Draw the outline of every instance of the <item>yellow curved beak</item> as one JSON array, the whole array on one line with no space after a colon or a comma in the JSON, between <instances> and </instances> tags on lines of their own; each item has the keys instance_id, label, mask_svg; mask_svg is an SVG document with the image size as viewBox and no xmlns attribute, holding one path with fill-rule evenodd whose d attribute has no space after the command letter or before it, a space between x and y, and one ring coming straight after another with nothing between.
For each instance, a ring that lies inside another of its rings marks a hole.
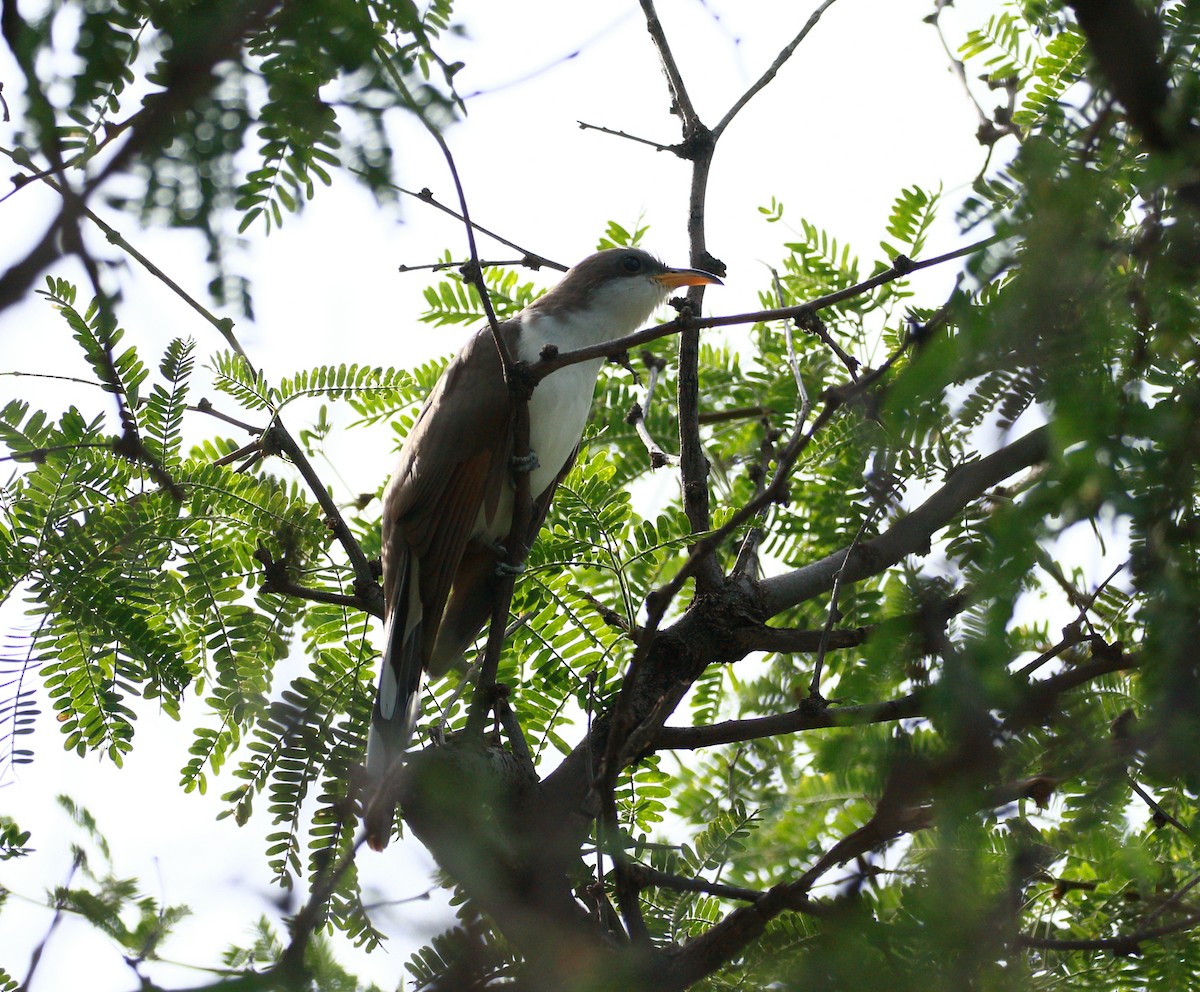
<instances>
[{"instance_id":1,"label":"yellow curved beak","mask_svg":"<svg viewBox=\"0 0 1200 992\"><path fill-rule=\"evenodd\" d=\"M723 285L722 280L715 275L698 269L669 269L665 272L652 278L668 289L672 289L682 286L703 285L708 284Z\"/></svg>"}]
</instances>

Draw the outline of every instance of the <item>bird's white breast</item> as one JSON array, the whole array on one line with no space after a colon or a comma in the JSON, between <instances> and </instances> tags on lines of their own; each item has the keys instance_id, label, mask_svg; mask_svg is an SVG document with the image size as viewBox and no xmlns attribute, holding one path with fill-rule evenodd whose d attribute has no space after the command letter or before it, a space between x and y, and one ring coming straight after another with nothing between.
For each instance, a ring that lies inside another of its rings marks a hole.
<instances>
[{"instance_id":1,"label":"bird's white breast","mask_svg":"<svg viewBox=\"0 0 1200 992\"><path fill-rule=\"evenodd\" d=\"M530 400L530 446L540 462L530 475L530 491L536 498L550 485L580 440L591 409L596 382L602 360L596 359L559 369L538 384ZM536 361L546 344L555 344L561 352L593 343L584 329L570 326L591 316L586 313L572 319L562 320L537 316L523 319L519 358L524 361Z\"/></svg>"},{"instance_id":2,"label":"bird's white breast","mask_svg":"<svg viewBox=\"0 0 1200 992\"><path fill-rule=\"evenodd\" d=\"M547 345L553 345L560 353L616 339L637 330L666 295L666 290L650 279L621 281L595 291L588 307L563 315L550 315L539 312L536 305L520 314L521 325L517 357L524 362L536 362ZM537 385L530 400L530 447L537 457L539 466L530 473L530 492L536 499L551 485L580 440L589 416L602 358L570 365L552 373ZM481 513L475 532L497 540L507 534L511 522L513 495L509 487L500 496L498 511L489 524Z\"/></svg>"}]
</instances>

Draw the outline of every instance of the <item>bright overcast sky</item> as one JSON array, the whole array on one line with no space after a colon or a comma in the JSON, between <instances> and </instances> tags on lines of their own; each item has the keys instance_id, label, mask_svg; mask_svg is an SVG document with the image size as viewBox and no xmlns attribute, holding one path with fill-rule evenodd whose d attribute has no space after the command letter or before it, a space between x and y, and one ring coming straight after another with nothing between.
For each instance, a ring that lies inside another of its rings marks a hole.
<instances>
[{"instance_id":1,"label":"bright overcast sky","mask_svg":"<svg viewBox=\"0 0 1200 992\"><path fill-rule=\"evenodd\" d=\"M907 185L945 190L945 217L929 243L929 255L955 247L954 209L985 159L974 137L978 117L952 74L934 28L922 23L934 0L838 0L773 83L742 112L721 143L708 190L708 246L730 268L727 285L705 297L713 313L755 310L767 265L776 263L800 216L856 247L869 273L895 193ZM673 264L686 264L687 163L665 152L578 127L579 119L669 144L679 139L678 125L637 4L462 0L456 11L469 36L443 40L438 51L467 65L456 79L470 116L447 132L476 221L545 256L570 264L590 252L608 220L652 225L645 246ZM66 880L72 844L83 839L52 801L66 791L94 813L111 844L117 875L139 877L146 895L195 911L163 951L173 961L209 965L263 913L280 918L265 866L262 816L240 830L229 819L216 823L221 795L236 783L226 771L205 796L183 796L176 785L190 739L187 727L143 711L125 768L63 752L49 707L44 705L32 765L0 769L0 809L32 832L36 855L0 866L0 883L14 891L0 918L0 963L20 979L51 915L23 902ZM252 229L244 258L230 261L254 280L257 322L238 321L237 333L252 359L271 377L318 364L359 363L405 366L456 350L469 329L432 330L417 322L426 273L398 274L397 265L432 261L444 248L465 255L461 226L412 199L383 210L342 175L304 211L268 237ZM699 114L713 125L805 22L816 2L660 0L659 12ZM33 989L129 990L137 984L115 945L69 920L51 939ZM194 336L203 356L224 345L213 330L158 284L127 270L120 323L150 365L173 336ZM0 315L0 370L87 374L63 322L39 299ZM386 953L342 957L365 978L393 988L408 955L449 919L441 896L380 911L376 921L394 937ZM411 838L378 856L364 850L358 864L369 902L418 896L430 887L428 854ZM208 280L199 239L182 232L141 232L130 218L107 213L105 218L197 297ZM52 193L30 186L0 206L0 266L7 268L43 231L56 206ZM453 191L438 150L419 126L407 121L396 128L402 184L452 201ZM346 485L338 496L376 489L391 469L390 433L379 431L379 452L332 442L322 472ZM946 14L952 44L996 4L962 0ZM917 275L918 303L939 305L953 272ZM20 78L5 50L0 53L0 80L13 111L19 107ZM47 390L39 396L50 412L96 398ZM201 982L196 971L149 970L167 987ZM785 205L784 224L765 224L756 209L775 196ZM17 392L31 396L30 380L0 379L0 405ZM28 626L17 610L0 610L4 638ZM480 240L484 258L512 258L512 251ZM50 271L83 283L76 267L65 262ZM183 721L193 725L203 702L192 698ZM0 125L0 144L11 146L11 125ZM96 252L114 257L99 237Z\"/></svg>"}]
</instances>

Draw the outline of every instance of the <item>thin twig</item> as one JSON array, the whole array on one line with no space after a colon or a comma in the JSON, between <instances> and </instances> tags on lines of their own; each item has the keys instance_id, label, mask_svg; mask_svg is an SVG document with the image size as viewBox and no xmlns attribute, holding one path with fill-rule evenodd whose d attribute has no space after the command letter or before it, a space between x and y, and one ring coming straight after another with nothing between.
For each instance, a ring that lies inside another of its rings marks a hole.
<instances>
[{"instance_id":1,"label":"thin twig","mask_svg":"<svg viewBox=\"0 0 1200 992\"><path fill-rule=\"evenodd\" d=\"M725 410L702 412L699 417L699 422L703 425L710 425L738 420L759 419L770 415L776 412L773 408L762 406L736 408Z\"/></svg>"},{"instance_id":2,"label":"thin twig","mask_svg":"<svg viewBox=\"0 0 1200 992\"><path fill-rule=\"evenodd\" d=\"M268 548L260 543L253 553L253 557L263 565L263 582L260 588L263 592L295 597L312 601L368 611L367 604L359 597L316 588L302 586L291 579L286 561L276 561Z\"/></svg>"},{"instance_id":3,"label":"thin twig","mask_svg":"<svg viewBox=\"0 0 1200 992\"><path fill-rule=\"evenodd\" d=\"M881 723L913 718L924 714L927 692L922 690L884 702L850 706L822 706L802 705L794 710L770 716L690 727L661 727L654 738L651 746L656 750L690 750L732 743L771 738L804 731Z\"/></svg>"},{"instance_id":4,"label":"thin twig","mask_svg":"<svg viewBox=\"0 0 1200 992\"><path fill-rule=\"evenodd\" d=\"M1072 647L1089 639L1082 631L1082 624L1089 621L1087 616L1100 594L1126 566L1129 562L1122 562L1102 581L1092 593L1085 597L1081 596L1065 579L1056 567L1046 568L1047 572L1057 580L1079 611L1076 620L1064 628L1062 640L1018 670L1018 674L1027 677L1048 662Z\"/></svg>"},{"instance_id":5,"label":"thin twig","mask_svg":"<svg viewBox=\"0 0 1200 992\"><path fill-rule=\"evenodd\" d=\"M648 380L644 404L634 402L625 418L626 423L633 426L649 455L651 468L656 469L669 464L678 464L678 457L663 450L651 434L646 423L646 416L651 407L660 372L665 364L650 352L646 351L642 353L643 361L648 369Z\"/></svg>"},{"instance_id":6,"label":"thin twig","mask_svg":"<svg viewBox=\"0 0 1200 992\"><path fill-rule=\"evenodd\" d=\"M289 921L290 939L274 970L282 975L293 979L297 976L305 974L304 955L313 934L322 923L328 902L342 877L354 862L358 850L366 839L364 831L336 862L329 863L315 878L311 887L309 899L299 912ZM299 987L299 982L290 987Z\"/></svg>"},{"instance_id":7,"label":"thin twig","mask_svg":"<svg viewBox=\"0 0 1200 992\"><path fill-rule=\"evenodd\" d=\"M869 292L879 286L918 271L977 252L1001 240L998 235L917 263L902 257L889 269L857 284L797 305L730 315L701 317L684 314L674 320L642 330L610 342L562 352L551 358L540 359L528 366L527 375L531 381L539 381L560 368L597 358L605 358L633 350L642 345L685 330L758 323L801 317L807 313L821 310Z\"/></svg>"},{"instance_id":8,"label":"thin twig","mask_svg":"<svg viewBox=\"0 0 1200 992\"><path fill-rule=\"evenodd\" d=\"M1193 928L1200 923L1200 914L1191 914L1173 923L1108 938L1076 939L1042 937L1030 934L1019 934L1016 939L1018 946L1035 949L1058 951L1108 951L1118 955L1131 955L1139 953L1141 943Z\"/></svg>"},{"instance_id":9,"label":"thin twig","mask_svg":"<svg viewBox=\"0 0 1200 992\"><path fill-rule=\"evenodd\" d=\"M219 466L231 464L249 456L262 453L262 436L259 436L249 443L214 460L212 464Z\"/></svg>"},{"instance_id":10,"label":"thin twig","mask_svg":"<svg viewBox=\"0 0 1200 992\"><path fill-rule=\"evenodd\" d=\"M469 265L469 260L464 261L446 261L413 265L401 264L397 266L397 270L402 273L421 271L439 272L453 270L460 270ZM484 260L479 262L480 268L512 267L525 265L536 270L541 265L530 265L527 257L507 260Z\"/></svg>"},{"instance_id":11,"label":"thin twig","mask_svg":"<svg viewBox=\"0 0 1200 992\"><path fill-rule=\"evenodd\" d=\"M673 875L642 864L631 864L630 869L634 882L642 888L652 887L669 889L674 891L703 893L726 899L748 902L755 902L765 894L761 891L717 882L713 882L700 878Z\"/></svg>"},{"instance_id":12,"label":"thin twig","mask_svg":"<svg viewBox=\"0 0 1200 992\"><path fill-rule=\"evenodd\" d=\"M1150 807L1156 818L1172 825L1186 836L1191 836L1191 831L1176 818L1167 812L1145 789L1130 776L1129 781L1133 791Z\"/></svg>"},{"instance_id":13,"label":"thin twig","mask_svg":"<svg viewBox=\"0 0 1200 992\"><path fill-rule=\"evenodd\" d=\"M570 267L528 250L516 243L477 223L437 200L428 188L415 191L396 185L394 189L403 194L413 197L462 222L469 223L474 230L520 253L522 257L520 264L535 270L544 267L564 272ZM358 170L350 169L357 174L366 176Z\"/></svg>"},{"instance_id":14,"label":"thin twig","mask_svg":"<svg viewBox=\"0 0 1200 992\"><path fill-rule=\"evenodd\" d=\"M794 345L791 329L791 321L784 321L783 324L787 361L801 399L801 406L797 416L798 420L802 422L806 420L811 409L810 401L800 368L798 357ZM773 266L770 270L772 276L778 305L782 308L785 304L785 295L778 271Z\"/></svg>"},{"instance_id":15,"label":"thin twig","mask_svg":"<svg viewBox=\"0 0 1200 992\"><path fill-rule=\"evenodd\" d=\"M454 157L444 136L413 96L402 74L381 45L378 50L382 61L408 108L418 119L437 145L444 159L459 201L459 218L463 224L469 250L470 262L462 271L463 278L476 289L485 313L494 344L501 359L505 381L510 384L515 360L501 334L499 325L479 261L479 254L475 236L475 226L471 220L464 189Z\"/></svg>"},{"instance_id":16,"label":"thin twig","mask_svg":"<svg viewBox=\"0 0 1200 992\"><path fill-rule=\"evenodd\" d=\"M808 692L809 698L820 699L820 682L825 658L834 624L842 619L838 604L847 564L851 561L867 530L881 514L885 504L886 496L877 500L870 513L865 516L847 550L846 556L837 572L831 593L827 617L814 665L814 669Z\"/></svg>"},{"instance_id":17,"label":"thin twig","mask_svg":"<svg viewBox=\"0 0 1200 992\"><path fill-rule=\"evenodd\" d=\"M304 480L326 517L327 524L347 555L355 576L355 589L368 606L368 612L380 618L383 614L382 593L370 563L347 523L339 507L299 444L277 416L273 424L264 434L264 449L274 446L288 458Z\"/></svg>"},{"instance_id":18,"label":"thin twig","mask_svg":"<svg viewBox=\"0 0 1200 992\"><path fill-rule=\"evenodd\" d=\"M662 25L652 0L640 0L640 5L656 51L660 59L661 68L668 81L668 85L673 103L673 111L681 117L685 124L685 132L690 124L697 122L698 118L677 64L672 53Z\"/></svg>"},{"instance_id":19,"label":"thin twig","mask_svg":"<svg viewBox=\"0 0 1200 992\"><path fill-rule=\"evenodd\" d=\"M605 134L622 138L637 143L647 145L658 151L666 151L679 152L679 145L666 145L652 140L629 134L623 131L597 125L589 124L582 121L577 121L581 130L595 130Z\"/></svg>"},{"instance_id":20,"label":"thin twig","mask_svg":"<svg viewBox=\"0 0 1200 992\"><path fill-rule=\"evenodd\" d=\"M626 636L636 639L638 632L637 625L615 610L610 607L586 589L578 588L575 593L588 602L606 624Z\"/></svg>"},{"instance_id":21,"label":"thin twig","mask_svg":"<svg viewBox=\"0 0 1200 992\"><path fill-rule=\"evenodd\" d=\"M7 377L22 378L26 377L55 382L64 382L93 388L104 389L104 384L92 379L86 379L81 377L22 371L0 371L0 377Z\"/></svg>"},{"instance_id":22,"label":"thin twig","mask_svg":"<svg viewBox=\"0 0 1200 992\"><path fill-rule=\"evenodd\" d=\"M62 921L65 911L66 895L76 872L84 863L85 855L82 849L76 848L73 862L55 900L54 914L48 927L41 940L31 953L29 966L20 989L28 990L42 958L46 947L51 937Z\"/></svg>"},{"instance_id":23,"label":"thin twig","mask_svg":"<svg viewBox=\"0 0 1200 992\"><path fill-rule=\"evenodd\" d=\"M1147 914L1147 921L1155 918L1169 910L1183 905L1183 898L1200 883L1200 872L1197 872L1184 884L1178 888L1168 897L1164 899Z\"/></svg>"},{"instance_id":24,"label":"thin twig","mask_svg":"<svg viewBox=\"0 0 1200 992\"><path fill-rule=\"evenodd\" d=\"M934 13L927 19L933 24L943 49L954 73L967 97L975 109L979 119L981 129L992 122L977 99L968 82L965 70L965 64L957 58L946 39L940 20L940 14L950 0L935 0L936 5Z\"/></svg>"},{"instance_id":25,"label":"thin twig","mask_svg":"<svg viewBox=\"0 0 1200 992\"><path fill-rule=\"evenodd\" d=\"M814 12L796 37L784 47L771 65L734 104L712 131L715 138L719 138L735 117L750 101L755 96L773 80L779 70L790 58L799 45L817 24L823 13L837 0L825 0Z\"/></svg>"},{"instance_id":26,"label":"thin twig","mask_svg":"<svg viewBox=\"0 0 1200 992\"><path fill-rule=\"evenodd\" d=\"M201 398L198 403L187 407L188 411L203 413L220 420L232 426L237 427L253 435L260 436L265 432L265 428L261 428L244 422L217 410L207 398Z\"/></svg>"},{"instance_id":27,"label":"thin twig","mask_svg":"<svg viewBox=\"0 0 1200 992\"><path fill-rule=\"evenodd\" d=\"M74 442L66 444L31 448L5 455L0 456L0 462L9 461L20 463L28 462L35 463L41 463L50 455L87 449L103 448L112 450L114 443L110 440L93 442Z\"/></svg>"}]
</instances>

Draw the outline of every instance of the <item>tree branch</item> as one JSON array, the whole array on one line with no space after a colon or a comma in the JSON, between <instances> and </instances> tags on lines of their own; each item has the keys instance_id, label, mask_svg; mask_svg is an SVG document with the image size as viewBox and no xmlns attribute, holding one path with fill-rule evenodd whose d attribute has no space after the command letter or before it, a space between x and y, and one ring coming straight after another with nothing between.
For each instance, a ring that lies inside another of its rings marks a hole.
<instances>
[{"instance_id":1,"label":"tree branch","mask_svg":"<svg viewBox=\"0 0 1200 992\"><path fill-rule=\"evenodd\" d=\"M425 187L415 192L400 186L394 186L397 191L417 199L464 223L469 223L474 230L522 254L522 259L516 264L522 264L536 271L543 267L565 272L569 267L528 250L512 241L473 221L437 200L429 189ZM360 175L366 175L358 170L351 170ZM408 267L401 267L403 272ZM491 263L479 263L485 265Z\"/></svg>"},{"instance_id":2,"label":"tree branch","mask_svg":"<svg viewBox=\"0 0 1200 992\"><path fill-rule=\"evenodd\" d=\"M779 628L762 625L742 628L735 632L734 640L739 650L747 654L756 651L779 653L814 653L820 650L823 642L828 649L843 649L862 645L877 627L871 626L828 631L818 630Z\"/></svg>"},{"instance_id":3,"label":"tree branch","mask_svg":"<svg viewBox=\"0 0 1200 992\"><path fill-rule=\"evenodd\" d=\"M822 4L817 8L797 35L786 45L768 68L734 104L721 120L713 129L714 140L719 138L739 112L763 89L773 80L780 69L791 57L800 44L816 25L823 14L836 0L825 0Z\"/></svg>"},{"instance_id":4,"label":"tree branch","mask_svg":"<svg viewBox=\"0 0 1200 992\"><path fill-rule=\"evenodd\" d=\"M831 589L840 569L845 566L844 581L855 582L878 573L909 555L927 550L932 535L952 520L967 504L987 490L1020 470L1045 459L1048 455L1048 429L1039 428L992 454L964 465L953 472L941 489L879 537L863 543L848 561L848 549L843 549L807 566L764 580L762 586L766 616L770 617Z\"/></svg>"},{"instance_id":5,"label":"tree branch","mask_svg":"<svg viewBox=\"0 0 1200 992\"><path fill-rule=\"evenodd\" d=\"M1019 934L1016 939L1018 946L1034 949L1061 951L1107 951L1124 956L1138 954L1142 943L1193 928L1200 924L1200 914L1190 914L1177 921L1157 927L1106 938L1080 939L1042 937L1031 934Z\"/></svg>"},{"instance_id":6,"label":"tree branch","mask_svg":"<svg viewBox=\"0 0 1200 992\"><path fill-rule=\"evenodd\" d=\"M998 236L993 236L970 245L921 262L901 258L889 269L857 284L798 305L729 315L703 317L684 314L672 320L605 343L561 352L552 357L538 360L527 367L526 373L533 381L539 381L560 368L597 358L611 358L648 343L688 329L699 329L799 318L867 293L881 285L904 277L912 273L983 250L1002 239Z\"/></svg>"},{"instance_id":7,"label":"tree branch","mask_svg":"<svg viewBox=\"0 0 1200 992\"><path fill-rule=\"evenodd\" d=\"M758 739L811 730L889 722L923 715L927 692L921 691L881 703L842 707L802 706L790 712L760 718L732 721L693 727L662 727L653 741L653 750L687 750Z\"/></svg>"},{"instance_id":8,"label":"tree branch","mask_svg":"<svg viewBox=\"0 0 1200 992\"><path fill-rule=\"evenodd\" d=\"M683 892L693 892L711 895L726 899L754 902L761 898L764 893L760 891L697 878L674 875L640 864L632 864L631 869L632 878L639 888L662 888Z\"/></svg>"}]
</instances>

